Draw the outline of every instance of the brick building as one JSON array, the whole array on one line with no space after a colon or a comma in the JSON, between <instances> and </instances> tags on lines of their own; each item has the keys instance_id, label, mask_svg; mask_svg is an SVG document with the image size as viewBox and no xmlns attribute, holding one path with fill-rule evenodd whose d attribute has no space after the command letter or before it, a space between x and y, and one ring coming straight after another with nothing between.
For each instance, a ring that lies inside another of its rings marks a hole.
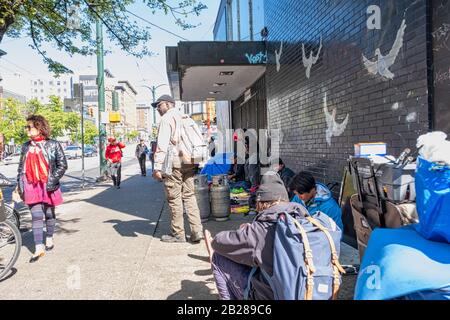
<instances>
[{"instance_id":1,"label":"brick building","mask_svg":"<svg viewBox=\"0 0 450 320\"><path fill-rule=\"evenodd\" d=\"M414 147L418 136L430 130L440 130L450 133L450 2L445 0L354 1L350 0L333 1L321 0L222 0L214 30L216 42L199 44L182 42L175 48L168 48L168 55L177 58L168 61L168 70L174 80L174 70L178 70L179 77L170 83L183 101L194 95L197 99L213 99L212 86L218 82L213 76L227 69L236 72L244 70L237 78L226 82L226 90L216 89L221 92L220 100L229 100L233 128L276 128L282 131L280 154L287 165L296 171L309 170L320 180L326 183L340 183L344 167L349 156L354 154L354 143L386 141L389 153L397 157L405 147ZM192 70L209 65L208 73L202 70L202 88L207 88L205 93L196 88ZM244 42L243 34L253 34L252 42ZM263 64L258 59L260 47L264 47ZM208 53L192 59L191 54L203 51ZM238 60L245 55L249 60L239 65ZM211 89L205 84L209 80Z\"/></svg>"}]
</instances>

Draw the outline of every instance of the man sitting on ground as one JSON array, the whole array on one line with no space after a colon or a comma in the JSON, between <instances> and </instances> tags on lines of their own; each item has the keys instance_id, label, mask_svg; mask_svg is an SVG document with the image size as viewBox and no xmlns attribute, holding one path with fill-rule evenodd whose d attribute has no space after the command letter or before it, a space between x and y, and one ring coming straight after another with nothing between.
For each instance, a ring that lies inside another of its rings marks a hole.
<instances>
[{"instance_id":1,"label":"man sitting on ground","mask_svg":"<svg viewBox=\"0 0 450 320\"><path fill-rule=\"evenodd\" d=\"M342 211L340 207L334 199L330 190L324 185L316 182L313 176L309 173L304 171L297 174L292 180L289 186L292 191L294 192L295 196L292 200L292 202L299 203L306 207L311 215L313 215L319 211L324 213L333 219L342 231L343 230L342 215Z\"/></svg>"},{"instance_id":2,"label":"man sitting on ground","mask_svg":"<svg viewBox=\"0 0 450 320\"><path fill-rule=\"evenodd\" d=\"M288 194L279 176L273 172L268 172L262 178L262 183L257 192L257 206L258 215L252 223L245 223L237 230L219 232L212 240L210 232L205 229L205 241L210 256L213 272L219 295L222 300L243 300L248 281L252 267L260 267L272 275L273 263L273 250L277 220L279 213L286 212L293 215L307 215L305 208L298 204L289 202ZM260 273L251 279L252 289L249 298L259 300L274 300L274 294L271 288L263 278Z\"/></svg>"},{"instance_id":3,"label":"man sitting on ground","mask_svg":"<svg viewBox=\"0 0 450 320\"><path fill-rule=\"evenodd\" d=\"M233 182L236 182L245 181L245 170L243 161L239 160L237 155L235 154L233 158L232 166L228 174L228 179Z\"/></svg>"}]
</instances>

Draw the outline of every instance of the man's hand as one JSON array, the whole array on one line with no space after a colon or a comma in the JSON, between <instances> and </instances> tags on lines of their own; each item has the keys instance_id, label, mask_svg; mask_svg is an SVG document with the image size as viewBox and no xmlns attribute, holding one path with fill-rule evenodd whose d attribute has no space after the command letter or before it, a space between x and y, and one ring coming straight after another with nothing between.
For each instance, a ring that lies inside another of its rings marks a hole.
<instances>
[{"instance_id":1,"label":"man's hand","mask_svg":"<svg viewBox=\"0 0 450 320\"><path fill-rule=\"evenodd\" d=\"M244 223L240 225L239 228L241 229L246 227L250 225L250 223Z\"/></svg>"},{"instance_id":2,"label":"man's hand","mask_svg":"<svg viewBox=\"0 0 450 320\"><path fill-rule=\"evenodd\" d=\"M212 248L211 244L212 240L212 237L209 231L205 229L204 232L204 238L208 253L210 262L212 265L212 258L214 251Z\"/></svg>"},{"instance_id":3,"label":"man's hand","mask_svg":"<svg viewBox=\"0 0 450 320\"><path fill-rule=\"evenodd\" d=\"M158 181L162 181L163 179L161 172L162 171L155 170L152 175L154 179Z\"/></svg>"}]
</instances>

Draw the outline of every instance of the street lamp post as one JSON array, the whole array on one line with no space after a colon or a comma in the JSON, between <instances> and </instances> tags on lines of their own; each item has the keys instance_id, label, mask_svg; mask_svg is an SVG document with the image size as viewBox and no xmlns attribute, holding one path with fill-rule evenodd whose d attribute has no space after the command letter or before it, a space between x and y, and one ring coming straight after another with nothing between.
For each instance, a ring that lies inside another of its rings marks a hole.
<instances>
[{"instance_id":1,"label":"street lamp post","mask_svg":"<svg viewBox=\"0 0 450 320\"><path fill-rule=\"evenodd\" d=\"M151 87L146 85L142 85L142 87L145 87L151 90L152 94L152 96L153 104L156 100L156 89L165 85L167 86L167 84L161 84L157 86L151 86ZM156 111L154 107L153 110L153 125L156 125Z\"/></svg>"},{"instance_id":2,"label":"street lamp post","mask_svg":"<svg viewBox=\"0 0 450 320\"><path fill-rule=\"evenodd\" d=\"M106 177L106 161L104 151L105 151L106 135L106 125L102 123L102 114L105 110L105 97L104 74L104 60L103 41L102 24L98 16L96 22L97 61L97 74L98 96L98 110L99 132L99 148L100 170L100 179Z\"/></svg>"}]
</instances>

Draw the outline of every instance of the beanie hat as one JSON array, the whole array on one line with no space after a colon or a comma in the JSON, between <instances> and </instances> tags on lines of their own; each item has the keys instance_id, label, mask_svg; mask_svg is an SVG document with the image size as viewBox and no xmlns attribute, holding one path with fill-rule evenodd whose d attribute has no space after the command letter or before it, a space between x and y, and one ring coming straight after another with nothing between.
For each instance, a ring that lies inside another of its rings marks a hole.
<instances>
[{"instance_id":1,"label":"beanie hat","mask_svg":"<svg viewBox=\"0 0 450 320\"><path fill-rule=\"evenodd\" d=\"M257 201L278 201L278 200L282 201L289 202L289 197L285 186L279 175L275 171L270 171L262 176L262 181L257 192Z\"/></svg>"}]
</instances>

